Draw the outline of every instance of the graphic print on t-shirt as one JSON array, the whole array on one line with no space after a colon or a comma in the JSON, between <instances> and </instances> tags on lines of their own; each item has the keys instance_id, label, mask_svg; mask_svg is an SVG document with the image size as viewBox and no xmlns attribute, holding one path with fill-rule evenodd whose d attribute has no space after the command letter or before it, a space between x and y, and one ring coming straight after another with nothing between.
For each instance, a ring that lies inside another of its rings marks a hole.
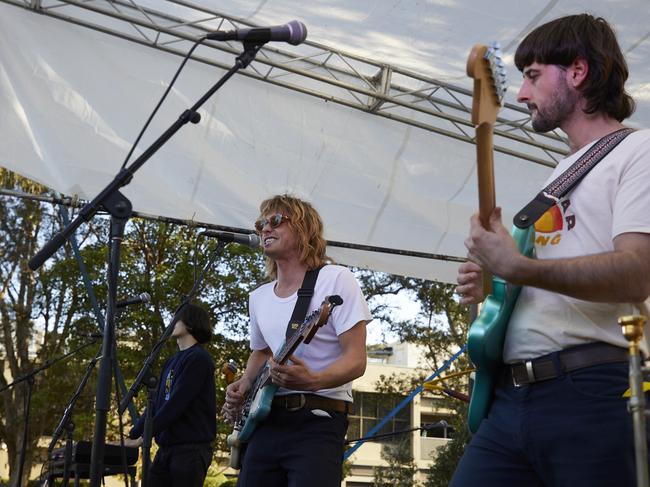
<instances>
[{"instance_id":1,"label":"graphic print on t-shirt","mask_svg":"<svg viewBox=\"0 0 650 487\"><path fill-rule=\"evenodd\" d=\"M173 368L168 371L167 377L165 381L165 401L168 401L170 397L170 394L174 376Z\"/></svg>"},{"instance_id":2,"label":"graphic print on t-shirt","mask_svg":"<svg viewBox=\"0 0 650 487\"><path fill-rule=\"evenodd\" d=\"M560 243L563 230L569 231L575 226L576 220L575 216L570 210L571 203L569 199L565 199L555 204L538 219L535 224L535 244L539 246L556 245Z\"/></svg>"}]
</instances>

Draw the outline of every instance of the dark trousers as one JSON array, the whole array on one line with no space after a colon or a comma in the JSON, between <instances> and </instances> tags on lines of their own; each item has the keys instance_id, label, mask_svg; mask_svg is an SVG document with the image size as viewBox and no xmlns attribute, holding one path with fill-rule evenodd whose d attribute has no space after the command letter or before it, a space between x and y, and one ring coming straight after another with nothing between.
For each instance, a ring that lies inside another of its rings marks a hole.
<instances>
[{"instance_id":1,"label":"dark trousers","mask_svg":"<svg viewBox=\"0 0 650 487\"><path fill-rule=\"evenodd\" d=\"M185 445L177 445L159 448L149 469L149 487L202 487L212 459L212 447L208 444L189 444Z\"/></svg>"},{"instance_id":2,"label":"dark trousers","mask_svg":"<svg viewBox=\"0 0 650 487\"><path fill-rule=\"evenodd\" d=\"M238 480L238 487L340 487L342 472L342 460L345 434L348 426L347 414L327 411L330 417L317 416L308 409L301 409L293 412L274 406L269 416L254 432L243 454L242 468Z\"/></svg>"},{"instance_id":3,"label":"dark trousers","mask_svg":"<svg viewBox=\"0 0 650 487\"><path fill-rule=\"evenodd\" d=\"M635 485L634 443L631 414L627 410L627 399L621 396L628 387L628 364L623 362L589 367L562 374L557 378L517 388L504 378L503 383L496 391L496 396L488 416L482 423L468 446L451 483L450 487L530 487L534 486L557 487L626 487Z\"/></svg>"}]
</instances>

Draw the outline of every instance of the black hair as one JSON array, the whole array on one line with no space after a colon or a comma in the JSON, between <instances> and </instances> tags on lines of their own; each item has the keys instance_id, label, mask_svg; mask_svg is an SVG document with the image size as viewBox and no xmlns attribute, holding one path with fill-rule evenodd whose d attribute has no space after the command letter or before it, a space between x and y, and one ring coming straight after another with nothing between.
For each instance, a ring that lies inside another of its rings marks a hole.
<instances>
[{"instance_id":1,"label":"black hair","mask_svg":"<svg viewBox=\"0 0 650 487\"><path fill-rule=\"evenodd\" d=\"M182 308L178 315L178 321L182 321L185 325L188 331L199 343L203 344L210 341L212 337L212 329L208 314L203 307L193 304L188 304Z\"/></svg>"}]
</instances>

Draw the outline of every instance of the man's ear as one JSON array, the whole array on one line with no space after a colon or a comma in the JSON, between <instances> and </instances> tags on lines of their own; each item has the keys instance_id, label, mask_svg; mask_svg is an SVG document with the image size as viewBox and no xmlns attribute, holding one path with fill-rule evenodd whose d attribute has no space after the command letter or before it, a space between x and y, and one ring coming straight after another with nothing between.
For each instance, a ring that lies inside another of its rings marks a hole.
<instances>
[{"instance_id":1,"label":"man's ear","mask_svg":"<svg viewBox=\"0 0 650 487\"><path fill-rule=\"evenodd\" d=\"M589 66L587 60L583 58L578 57L567 67L567 71L568 81L572 87L579 90L581 86L585 81L588 75L589 70Z\"/></svg>"}]
</instances>

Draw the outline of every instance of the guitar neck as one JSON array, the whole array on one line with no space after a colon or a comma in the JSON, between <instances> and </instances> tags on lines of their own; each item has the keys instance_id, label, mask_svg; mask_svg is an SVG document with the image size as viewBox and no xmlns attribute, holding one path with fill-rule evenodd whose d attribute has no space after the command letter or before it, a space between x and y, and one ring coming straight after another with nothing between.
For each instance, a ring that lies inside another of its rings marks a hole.
<instances>
[{"instance_id":1,"label":"guitar neck","mask_svg":"<svg viewBox=\"0 0 650 487\"><path fill-rule=\"evenodd\" d=\"M284 364L288 359L290 355L294 352L301 342L303 338L302 334L298 333L294 333L285 343L281 349L274 355L273 360L280 364Z\"/></svg>"},{"instance_id":2,"label":"guitar neck","mask_svg":"<svg viewBox=\"0 0 650 487\"><path fill-rule=\"evenodd\" d=\"M479 201L479 218L484 228L489 228L489 218L496 205L493 153L493 124L486 122L477 125L476 132L478 189ZM491 282L492 276L484 270L483 273L483 288L485 296L491 292Z\"/></svg>"},{"instance_id":3,"label":"guitar neck","mask_svg":"<svg viewBox=\"0 0 650 487\"><path fill-rule=\"evenodd\" d=\"M495 188L493 156L493 127L502 104L506 88L506 75L499 45L495 42L489 46L478 44L473 47L467 61L467 73L474 81L472 109L472 122L476 127L477 167L479 198L479 214L481 223L485 229L489 229L489 218L495 207ZM483 288L485 296L491 294L492 280L490 275L483 270Z\"/></svg>"},{"instance_id":4,"label":"guitar neck","mask_svg":"<svg viewBox=\"0 0 650 487\"><path fill-rule=\"evenodd\" d=\"M285 364L291 355L302 341L303 337L300 333L294 333L284 344L280 350L272 357L274 361L279 364ZM256 376L253 387L251 389L252 394L249 392L249 397L254 396L254 392L266 385L270 377L270 370L268 364L264 363L260 368Z\"/></svg>"},{"instance_id":5,"label":"guitar neck","mask_svg":"<svg viewBox=\"0 0 650 487\"><path fill-rule=\"evenodd\" d=\"M285 342L280 350L274 355L273 360L280 364L284 364L304 339L310 329L317 325L317 321L324 306L324 303L320 308L314 311L306 317L304 322L292 334Z\"/></svg>"},{"instance_id":6,"label":"guitar neck","mask_svg":"<svg viewBox=\"0 0 650 487\"><path fill-rule=\"evenodd\" d=\"M489 228L489 217L496 205L495 192L494 164L493 159L493 126L489 123L485 122L477 126L476 130L477 148L477 155L478 163L477 167L479 202L479 212L481 223L485 228Z\"/></svg>"}]
</instances>

